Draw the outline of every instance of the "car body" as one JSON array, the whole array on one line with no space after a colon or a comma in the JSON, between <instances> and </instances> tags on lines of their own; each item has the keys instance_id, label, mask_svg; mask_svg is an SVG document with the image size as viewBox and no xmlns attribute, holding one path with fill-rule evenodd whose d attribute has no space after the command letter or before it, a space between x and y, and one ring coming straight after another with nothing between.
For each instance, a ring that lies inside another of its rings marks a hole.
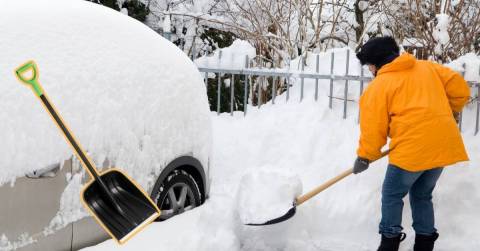
<instances>
[{"instance_id":1,"label":"car body","mask_svg":"<svg viewBox=\"0 0 480 251\"><path fill-rule=\"evenodd\" d=\"M0 42L3 54L0 60L0 74L5 77L0 87L0 133L3 143L0 150L0 250L74 250L97 243L109 237L80 204L80 190L90 179L38 100L28 88L18 83L13 74L13 68L32 58L37 62L40 73L39 79L50 99L81 144L102 171L115 166L128 174L144 189L161 208L165 219L200 205L209 195L209 163L211 152L211 123L206 89L198 69L183 52L141 23L125 15L102 6L85 1L39 0L21 0L7 3L0 11L0 28L3 32Z\"/></svg>"}]
</instances>

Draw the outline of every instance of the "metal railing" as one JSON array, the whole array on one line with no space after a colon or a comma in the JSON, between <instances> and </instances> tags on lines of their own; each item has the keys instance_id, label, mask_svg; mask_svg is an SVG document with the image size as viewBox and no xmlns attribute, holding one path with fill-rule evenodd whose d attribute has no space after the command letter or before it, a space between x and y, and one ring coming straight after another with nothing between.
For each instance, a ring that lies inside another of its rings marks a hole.
<instances>
[{"instance_id":1,"label":"metal railing","mask_svg":"<svg viewBox=\"0 0 480 251\"><path fill-rule=\"evenodd\" d=\"M244 68L239 69L235 69L204 67L198 67L199 71L204 74L204 80L207 85L210 74L215 74L217 79L217 104L216 108L217 114L220 114L221 81L223 75L230 75L230 98L229 111L232 116L234 111L235 79L243 79L243 112L246 117L247 111L249 96L249 84L252 83L252 77L263 78L281 79L285 86L285 91L286 103L290 98L290 91L292 79L300 79L300 103L304 98L304 91L305 79L313 79L315 82L315 92L314 97L316 102L318 100L319 90L319 80L329 80L329 108L333 108L333 99L341 99L343 102L343 118L346 119L348 111L348 102L355 101L348 99L349 86L354 81L359 83L359 97L362 95L365 84L369 82L372 78L364 75L364 70L361 66L360 75L349 75L350 64L349 66L350 50L346 50L346 63L345 74L342 75L334 74L335 54L332 50L330 57L330 74L320 74L319 71L320 62L318 53L316 56L316 61L315 72L306 72L304 68L304 58L301 58L301 70L254 68L249 68L250 59L246 55ZM477 135L480 129L480 82L469 82L473 93L477 92L470 101L470 105L476 104L476 113L474 135ZM343 98L334 97L334 81L344 81L344 87ZM277 93L276 85L273 84L271 90L271 103L275 105ZM258 84L257 105L260 108L262 104L260 97L261 88ZM461 114L459 126L462 130L462 116Z\"/></svg>"}]
</instances>

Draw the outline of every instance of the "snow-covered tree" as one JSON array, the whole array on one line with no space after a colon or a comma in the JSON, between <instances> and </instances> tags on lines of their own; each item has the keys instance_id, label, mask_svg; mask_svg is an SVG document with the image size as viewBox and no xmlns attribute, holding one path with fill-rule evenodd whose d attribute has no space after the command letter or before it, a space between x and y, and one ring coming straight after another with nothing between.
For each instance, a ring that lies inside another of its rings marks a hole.
<instances>
[{"instance_id":1,"label":"snow-covered tree","mask_svg":"<svg viewBox=\"0 0 480 251\"><path fill-rule=\"evenodd\" d=\"M425 54L430 56L430 58L441 62L446 62L456 58L469 52L480 52L480 1L476 0L428 0L424 1L410 0L384 0L383 3L393 29L393 33L397 39L406 43L422 49Z\"/></svg>"},{"instance_id":2,"label":"snow-covered tree","mask_svg":"<svg viewBox=\"0 0 480 251\"><path fill-rule=\"evenodd\" d=\"M162 34L166 29L172 32L170 39L190 56L195 57L210 53L216 49L228 46L237 38L249 41L257 49L257 57L254 61L255 66L281 67L289 64L290 60L311 51L322 51L334 47L349 46L356 49L373 36L391 35L404 45L419 49L430 58L440 61L448 61L469 52L480 52L480 1L476 0L337 0L88 0L114 8L140 20L156 31Z\"/></svg>"}]
</instances>

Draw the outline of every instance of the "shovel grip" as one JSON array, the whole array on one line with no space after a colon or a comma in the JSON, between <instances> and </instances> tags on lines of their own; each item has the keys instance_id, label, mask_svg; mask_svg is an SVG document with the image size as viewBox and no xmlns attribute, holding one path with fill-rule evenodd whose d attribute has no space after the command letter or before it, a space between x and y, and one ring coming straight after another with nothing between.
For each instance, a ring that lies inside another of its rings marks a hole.
<instances>
[{"instance_id":1,"label":"shovel grip","mask_svg":"<svg viewBox=\"0 0 480 251\"><path fill-rule=\"evenodd\" d=\"M35 94L39 97L44 94L43 93L43 89L39 83L38 80L38 70L36 64L33 60L31 60L20 66L15 70L15 74L18 79L23 83L31 87ZM25 75L29 72L31 72L30 76Z\"/></svg>"},{"instance_id":2,"label":"shovel grip","mask_svg":"<svg viewBox=\"0 0 480 251\"><path fill-rule=\"evenodd\" d=\"M300 196L296 198L295 203L297 206L308 200L336 183L346 177L353 173L353 168L348 168L350 169L346 170L337 176L329 180L323 184L310 191L307 193ZM381 157L370 162L372 163L377 160L382 158L387 155L390 151L391 150L386 150L388 151L382 152Z\"/></svg>"}]
</instances>

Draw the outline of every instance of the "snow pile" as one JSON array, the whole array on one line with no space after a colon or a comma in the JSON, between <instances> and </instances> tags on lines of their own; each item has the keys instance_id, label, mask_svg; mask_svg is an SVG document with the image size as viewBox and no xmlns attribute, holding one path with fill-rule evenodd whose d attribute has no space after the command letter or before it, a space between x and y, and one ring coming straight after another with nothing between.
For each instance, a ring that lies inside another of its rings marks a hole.
<instances>
[{"instance_id":1,"label":"snow pile","mask_svg":"<svg viewBox=\"0 0 480 251\"><path fill-rule=\"evenodd\" d=\"M447 14L442 13L442 14L436 14L437 24L433 32L433 38L437 41L437 45L435 47L435 53L437 54L441 54L442 52L443 46L447 45L450 40L450 38L448 32L448 27L450 22L450 18Z\"/></svg>"},{"instance_id":2,"label":"snow pile","mask_svg":"<svg viewBox=\"0 0 480 251\"><path fill-rule=\"evenodd\" d=\"M466 81L480 82L480 57L474 53L469 53L465 55L460 57L448 64L446 65L453 69L464 74L464 77Z\"/></svg>"},{"instance_id":3,"label":"snow pile","mask_svg":"<svg viewBox=\"0 0 480 251\"><path fill-rule=\"evenodd\" d=\"M320 74L329 75L331 72L331 63L332 53L334 54L333 57L333 74L336 75L347 75L361 76L361 66L357 58L356 58L354 50L348 47L341 48L330 49L324 52L316 53L308 53L305 61L304 72L316 72L316 61L317 55L319 58L319 68L318 73ZM300 71L302 68L301 63L301 56L292 60L290 64L290 70L295 71ZM364 76L371 76L370 71L364 71ZM348 72L347 71L347 56L348 58ZM321 85L321 87L328 87L328 85ZM331 81L329 80L323 80L326 81Z\"/></svg>"},{"instance_id":4,"label":"snow pile","mask_svg":"<svg viewBox=\"0 0 480 251\"><path fill-rule=\"evenodd\" d=\"M250 60L256 56L256 52L255 48L246 41L237 39L233 43L231 46L214 51L213 55L207 56L203 56L199 58L194 61L198 67L218 67L232 69L241 69L245 68L246 57L247 55Z\"/></svg>"},{"instance_id":5,"label":"snow pile","mask_svg":"<svg viewBox=\"0 0 480 251\"><path fill-rule=\"evenodd\" d=\"M163 32L171 32L171 22L170 15L165 15L165 17L163 21Z\"/></svg>"},{"instance_id":6,"label":"snow pile","mask_svg":"<svg viewBox=\"0 0 480 251\"><path fill-rule=\"evenodd\" d=\"M192 154L206 166L210 145L210 121L203 80L196 67L181 50L141 23L118 12L94 3L78 0L21 0L3 2L0 11L0 45L2 52L0 59L0 74L3 78L0 87L0 128L2 143L0 147L0 185L10 181L31 171L70 158L72 152L47 113L31 91L16 80L12 70L31 58L37 62L40 72L39 80L55 105L83 146L92 156L98 167L107 158L114 165L124 170L146 189L151 186L164 165L180 155ZM18 13L22 13L22 18L18 19Z\"/></svg>"},{"instance_id":7,"label":"snow pile","mask_svg":"<svg viewBox=\"0 0 480 251\"><path fill-rule=\"evenodd\" d=\"M277 170L272 165L251 170L241 178L237 196L238 204L237 209L242 223L263 223L269 220L279 217L283 215L292 208L294 199L302 193L302 185L298 175L291 171Z\"/></svg>"},{"instance_id":8,"label":"snow pile","mask_svg":"<svg viewBox=\"0 0 480 251\"><path fill-rule=\"evenodd\" d=\"M175 217L175 220L170 220L159 223L154 223L143 230L125 244L120 246L115 242L110 240L100 244L83 250L98 251L122 250L125 251L152 251L165 250L169 251L226 250L240 250L240 244L235 232L233 221L235 217L233 213L234 209L232 206L233 201L231 197L214 196L214 198L207 201L202 207L186 212L180 217Z\"/></svg>"},{"instance_id":9,"label":"snow pile","mask_svg":"<svg viewBox=\"0 0 480 251\"><path fill-rule=\"evenodd\" d=\"M239 214L240 191L246 180L255 177L256 167L262 167L257 175L266 171L290 178L289 167L299 177L306 192L351 167L356 156L359 132L356 110L351 110L346 120L341 119L343 108L339 103L334 103L333 110L328 109L328 98L321 98L315 103L310 89L302 103L292 100L286 105L284 95L279 96L276 105L266 104L260 109L250 107L246 117L241 113L235 113L233 118L226 114L218 116L212 112L214 124L214 157L212 161L212 188L210 198L203 206L167 221L153 224L123 247L117 247L113 241L105 242L86 250L156 250L160 247L169 250L319 250L327 251L352 250L364 251L376 250L379 242L378 225L380 218L380 205L381 187L388 161L386 157L371 165L369 170L358 175L351 175L298 207L295 216L289 220L278 224L262 227L244 226ZM458 251L480 250L478 209L480 205L480 173L478 169L480 162L480 139L469 130L464 133L465 144L471 160L445 169L434 194L438 228L441 236L435 246L438 251L460 250ZM401 251L411 250L415 235L411 227L410 209L406 197L403 224L408 237L401 245ZM291 90L292 98L299 94L298 81ZM473 117L474 109L466 109L464 117ZM464 128L472 128L471 121L466 121ZM252 194L258 191L251 187L246 189ZM277 184L273 181L265 181L265 185ZM313 84L306 80L306 86Z\"/></svg>"}]
</instances>

